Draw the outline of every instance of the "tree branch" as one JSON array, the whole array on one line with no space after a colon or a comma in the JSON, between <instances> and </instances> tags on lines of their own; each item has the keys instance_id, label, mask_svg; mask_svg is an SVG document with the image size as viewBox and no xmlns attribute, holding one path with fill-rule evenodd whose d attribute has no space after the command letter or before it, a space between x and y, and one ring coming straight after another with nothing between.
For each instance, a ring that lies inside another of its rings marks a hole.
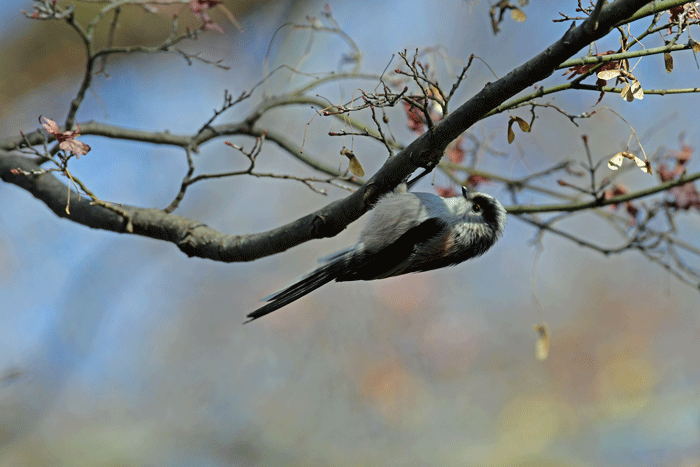
<instances>
[{"instance_id":1,"label":"tree branch","mask_svg":"<svg viewBox=\"0 0 700 467\"><path fill-rule=\"evenodd\" d=\"M684 185L700 179L700 172L673 180L671 180L650 188L606 199L600 198L588 202L569 204L530 206L525 206L507 207L508 214L524 214L554 212L572 212L618 204L642 198L666 191L672 188Z\"/></svg>"},{"instance_id":2,"label":"tree branch","mask_svg":"<svg viewBox=\"0 0 700 467\"><path fill-rule=\"evenodd\" d=\"M551 75L561 63L592 42L606 35L615 24L628 18L649 1L646 0L618 0L604 6L597 17L597 28L584 25L571 28L558 40L538 55L493 83L487 83L481 91L393 157L364 185L348 197L331 203L317 211L273 230L251 235L234 236L220 233L199 222L153 209L119 206L128 218L122 217L113 210L95 204L71 191L71 214L65 214L66 188L52 173L35 176L14 175L9 170L19 168L25 171L39 170L37 163L28 157L0 153L0 176L6 181L22 187L44 202L58 215L88 226L123 233L132 233L175 243L185 254L227 262L251 260L277 253L312 239L334 236L369 209L382 195L390 191L419 167L435 167L449 143L499 105L523 90ZM198 136L195 145L218 134L214 129L207 129Z\"/></svg>"},{"instance_id":3,"label":"tree branch","mask_svg":"<svg viewBox=\"0 0 700 467\"><path fill-rule=\"evenodd\" d=\"M20 169L25 172L40 171L40 167L32 158L0 152L0 178L6 182L14 184L26 190L43 202L57 215L88 227L122 233L129 233L171 242L178 246L185 254L225 262L249 261L277 253L303 242L307 238L319 238L319 230L325 232L335 227L323 219L339 202L334 203L316 213L304 217L285 226L263 233L248 235L228 235L217 231L196 220L167 213L162 210L120 205L113 206L125 215L118 214L115 210L93 203L88 197L66 189L65 185L52 172L34 176L10 173L12 169ZM69 192L70 194L70 215L65 211Z\"/></svg>"}]
</instances>

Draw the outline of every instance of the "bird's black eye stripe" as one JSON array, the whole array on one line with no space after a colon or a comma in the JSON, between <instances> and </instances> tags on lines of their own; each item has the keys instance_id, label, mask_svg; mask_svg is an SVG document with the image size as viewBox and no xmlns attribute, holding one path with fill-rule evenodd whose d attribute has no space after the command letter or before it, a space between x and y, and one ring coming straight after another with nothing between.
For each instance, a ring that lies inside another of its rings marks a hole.
<instances>
[{"instance_id":1,"label":"bird's black eye stripe","mask_svg":"<svg viewBox=\"0 0 700 467\"><path fill-rule=\"evenodd\" d=\"M476 213L481 213L489 209L490 204L490 200L483 196L477 196L472 199L472 210Z\"/></svg>"},{"instance_id":2,"label":"bird's black eye stripe","mask_svg":"<svg viewBox=\"0 0 700 467\"><path fill-rule=\"evenodd\" d=\"M492 200L483 196L477 196L472 200L474 212L479 213L482 217L487 223L496 223L496 211L494 203ZM478 205L478 211L476 210Z\"/></svg>"}]
</instances>

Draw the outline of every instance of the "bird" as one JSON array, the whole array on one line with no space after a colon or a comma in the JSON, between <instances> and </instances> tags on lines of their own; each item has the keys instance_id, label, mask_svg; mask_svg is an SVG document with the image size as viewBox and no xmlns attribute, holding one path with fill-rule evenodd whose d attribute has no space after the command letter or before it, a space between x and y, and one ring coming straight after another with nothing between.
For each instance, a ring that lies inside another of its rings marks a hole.
<instances>
[{"instance_id":1,"label":"bird","mask_svg":"<svg viewBox=\"0 0 700 467\"><path fill-rule=\"evenodd\" d=\"M247 323L262 317L297 300L331 281L341 282L362 280L367 281L432 270L455 265L483 254L502 236L506 222L507 212L500 202L488 194L473 192L462 186L461 194L451 197L442 197L435 194L422 192L406 192L405 184L378 201L370 212L370 217L355 245L321 259L322 265L292 285L263 299L267 303L247 315Z\"/></svg>"}]
</instances>

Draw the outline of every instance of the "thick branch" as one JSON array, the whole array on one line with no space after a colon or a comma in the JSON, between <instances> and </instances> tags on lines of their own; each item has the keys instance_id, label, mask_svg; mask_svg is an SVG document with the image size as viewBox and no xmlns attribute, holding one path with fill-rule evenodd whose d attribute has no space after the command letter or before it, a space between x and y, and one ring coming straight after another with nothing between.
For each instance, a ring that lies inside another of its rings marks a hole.
<instances>
[{"instance_id":1,"label":"thick branch","mask_svg":"<svg viewBox=\"0 0 700 467\"><path fill-rule=\"evenodd\" d=\"M123 233L131 233L174 243L188 256L197 256L225 262L248 261L280 252L300 243L306 239L319 237L318 229L334 228L324 221L325 210L333 209L337 202L330 205L317 213L306 216L288 225L263 233L239 236L223 234L198 221L167 213L158 209L149 209L120 205L114 205L129 217L125 218L113 210L92 203L89 197L70 191L70 214L66 213L68 189L52 172L36 176L10 173L11 169L20 169L26 172L40 170L39 164L29 157L0 152L0 178L6 182L12 183L26 190L43 202L58 216L94 228Z\"/></svg>"}]
</instances>

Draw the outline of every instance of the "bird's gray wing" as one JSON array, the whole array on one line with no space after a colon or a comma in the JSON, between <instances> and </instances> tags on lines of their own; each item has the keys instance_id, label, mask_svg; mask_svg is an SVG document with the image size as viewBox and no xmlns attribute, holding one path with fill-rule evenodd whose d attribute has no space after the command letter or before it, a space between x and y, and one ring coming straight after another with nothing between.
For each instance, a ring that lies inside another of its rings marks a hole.
<instances>
[{"instance_id":1,"label":"bird's gray wing","mask_svg":"<svg viewBox=\"0 0 700 467\"><path fill-rule=\"evenodd\" d=\"M440 240L440 244L426 245L422 248L417 249L414 255L412 263L403 271L403 274L407 273L422 272L452 266L481 255L491 246L491 243L476 241L473 237L466 240L458 236L461 235L468 235L468 232L460 232L455 235L450 235Z\"/></svg>"},{"instance_id":2,"label":"bird's gray wing","mask_svg":"<svg viewBox=\"0 0 700 467\"><path fill-rule=\"evenodd\" d=\"M335 280L339 282L347 281L379 279L403 274L410 271L405 270L413 263L413 256L425 245L432 242L438 243L443 239L447 238L449 232L447 224L439 218L434 217L427 219L404 232L398 239L379 250L375 251L359 250L349 259L347 267Z\"/></svg>"}]
</instances>

